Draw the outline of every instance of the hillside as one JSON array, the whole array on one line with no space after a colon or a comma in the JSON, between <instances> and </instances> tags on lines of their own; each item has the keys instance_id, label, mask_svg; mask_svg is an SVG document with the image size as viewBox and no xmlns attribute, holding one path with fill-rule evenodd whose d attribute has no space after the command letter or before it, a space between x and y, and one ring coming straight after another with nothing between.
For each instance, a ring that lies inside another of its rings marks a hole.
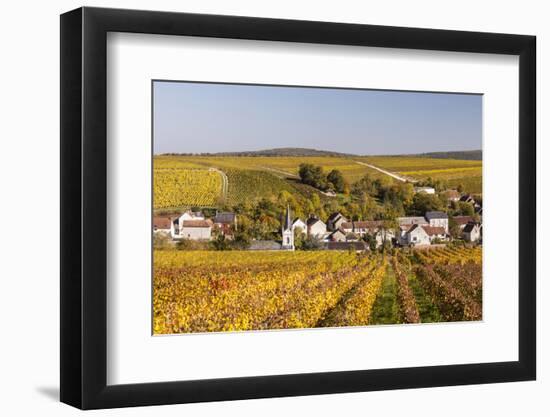
<instances>
[{"instance_id":1,"label":"hillside","mask_svg":"<svg viewBox=\"0 0 550 417\"><path fill-rule=\"evenodd\" d=\"M406 155L412 157L428 158L445 159L469 160L482 161L482 150L467 150L463 151L437 152L424 153L422 154Z\"/></svg>"},{"instance_id":2,"label":"hillside","mask_svg":"<svg viewBox=\"0 0 550 417\"><path fill-rule=\"evenodd\" d=\"M210 154L202 154L204 155L227 156L267 156L292 157L301 156L305 157L324 156L353 156L352 154L348 154L330 151L320 150L308 148L296 148L290 147L288 148L279 148L251 151L227 152L222 152Z\"/></svg>"},{"instance_id":3,"label":"hillside","mask_svg":"<svg viewBox=\"0 0 550 417\"><path fill-rule=\"evenodd\" d=\"M407 178L418 180L429 180L444 181L446 187L455 188L461 185L464 192L475 193L482 193L482 161L474 160L412 156L402 157L392 156L356 157L330 155L321 151L293 148L282 150L270 150L285 152L315 152L315 156L268 156L259 154L242 156L204 155L166 155L154 157L154 209L175 209L187 207L215 207L225 204L232 205L256 201L262 198L271 198L285 191L298 200L309 200L315 193L321 200L330 199L318 190L299 182L298 171L301 163L307 163L322 167L325 173L335 170L340 171L347 182L352 185L367 174L385 183L393 181L390 175L373 168L373 166Z\"/></svg>"},{"instance_id":4,"label":"hillside","mask_svg":"<svg viewBox=\"0 0 550 417\"><path fill-rule=\"evenodd\" d=\"M307 148L301 148L287 147L252 151L224 152L194 154L176 153L172 154L168 153L163 155L170 156L201 156L206 157L210 156L215 157L354 157L363 156L368 157L371 155L359 155L351 153L345 153ZM412 154L386 155L388 157L410 157L427 158L446 159L469 160L482 160L482 150L465 150L463 151L435 152ZM382 158L385 155L375 155Z\"/></svg>"}]
</instances>

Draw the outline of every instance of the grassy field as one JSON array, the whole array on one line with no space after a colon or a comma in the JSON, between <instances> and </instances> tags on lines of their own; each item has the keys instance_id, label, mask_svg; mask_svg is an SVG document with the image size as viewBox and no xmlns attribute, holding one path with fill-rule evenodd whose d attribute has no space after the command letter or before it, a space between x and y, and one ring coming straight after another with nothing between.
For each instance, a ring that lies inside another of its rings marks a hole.
<instances>
[{"instance_id":1,"label":"grassy field","mask_svg":"<svg viewBox=\"0 0 550 417\"><path fill-rule=\"evenodd\" d=\"M449 321L466 321L481 320L481 248L468 249L441 249L391 256L380 254L369 255L335 251L258 252L246 251L180 251L174 250L154 251L154 309L153 326L156 334L352 326Z\"/></svg>"}]
</instances>

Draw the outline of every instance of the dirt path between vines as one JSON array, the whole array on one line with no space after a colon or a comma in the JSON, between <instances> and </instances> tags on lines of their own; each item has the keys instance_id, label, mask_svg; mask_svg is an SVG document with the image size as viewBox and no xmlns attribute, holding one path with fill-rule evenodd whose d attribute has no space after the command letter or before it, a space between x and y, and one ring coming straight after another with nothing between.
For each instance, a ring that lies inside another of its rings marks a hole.
<instances>
[{"instance_id":1,"label":"dirt path between vines","mask_svg":"<svg viewBox=\"0 0 550 417\"><path fill-rule=\"evenodd\" d=\"M383 169L373 165L363 162L357 161L353 161L358 164L363 165L378 171L387 175L402 182L409 182L414 183L418 182L417 180L409 179L410 178L403 177L397 174Z\"/></svg>"},{"instance_id":2,"label":"dirt path between vines","mask_svg":"<svg viewBox=\"0 0 550 417\"><path fill-rule=\"evenodd\" d=\"M227 198L228 188L228 178L226 174L218 168L210 167L209 170L212 171L216 172L221 175L222 181L222 197L225 202Z\"/></svg>"}]
</instances>

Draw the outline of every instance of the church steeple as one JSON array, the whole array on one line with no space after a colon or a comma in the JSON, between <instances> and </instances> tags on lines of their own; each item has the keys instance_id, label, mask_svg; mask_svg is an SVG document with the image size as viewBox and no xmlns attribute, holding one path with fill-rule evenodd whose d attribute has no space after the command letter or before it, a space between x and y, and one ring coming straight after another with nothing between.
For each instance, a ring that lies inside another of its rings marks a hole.
<instances>
[{"instance_id":1,"label":"church steeple","mask_svg":"<svg viewBox=\"0 0 550 417\"><path fill-rule=\"evenodd\" d=\"M288 204L287 207L285 218L283 222L282 229L282 249L289 250L294 250L294 233L291 216L290 207Z\"/></svg>"},{"instance_id":2,"label":"church steeple","mask_svg":"<svg viewBox=\"0 0 550 417\"><path fill-rule=\"evenodd\" d=\"M284 230L288 230L292 229L292 223L291 218L290 207L288 204L287 207L284 225Z\"/></svg>"}]
</instances>

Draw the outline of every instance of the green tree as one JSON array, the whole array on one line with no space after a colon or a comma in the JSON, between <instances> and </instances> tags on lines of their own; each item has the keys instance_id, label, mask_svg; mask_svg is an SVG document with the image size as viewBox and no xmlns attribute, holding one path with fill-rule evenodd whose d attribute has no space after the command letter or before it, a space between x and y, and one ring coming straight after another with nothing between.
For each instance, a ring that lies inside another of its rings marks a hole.
<instances>
[{"instance_id":1,"label":"green tree","mask_svg":"<svg viewBox=\"0 0 550 417\"><path fill-rule=\"evenodd\" d=\"M313 236L309 236L303 240L302 245L302 249L305 250L317 250L322 249L323 245L322 241L319 239Z\"/></svg>"},{"instance_id":2,"label":"green tree","mask_svg":"<svg viewBox=\"0 0 550 417\"><path fill-rule=\"evenodd\" d=\"M238 250L247 250L250 245L251 238L247 232L243 231L237 231L234 235L234 239L231 243L231 246Z\"/></svg>"},{"instance_id":3,"label":"green tree","mask_svg":"<svg viewBox=\"0 0 550 417\"><path fill-rule=\"evenodd\" d=\"M455 219L451 216L449 219L449 232L453 239L459 239L461 235L461 231L459 226Z\"/></svg>"},{"instance_id":4,"label":"green tree","mask_svg":"<svg viewBox=\"0 0 550 417\"><path fill-rule=\"evenodd\" d=\"M231 248L229 242L225 237L223 234L219 234L216 239L215 239L210 242L213 249L220 251L230 250Z\"/></svg>"},{"instance_id":5,"label":"green tree","mask_svg":"<svg viewBox=\"0 0 550 417\"><path fill-rule=\"evenodd\" d=\"M463 202L459 202L459 208L460 214L467 216L473 216L474 214L474 208L472 204L471 203Z\"/></svg>"},{"instance_id":6,"label":"green tree","mask_svg":"<svg viewBox=\"0 0 550 417\"><path fill-rule=\"evenodd\" d=\"M420 193L416 193L413 198L412 205L411 203L410 211L414 214L419 216L423 215L428 211L441 211L445 210L445 206L440 198L436 195L432 194Z\"/></svg>"},{"instance_id":7,"label":"green tree","mask_svg":"<svg viewBox=\"0 0 550 417\"><path fill-rule=\"evenodd\" d=\"M305 238L305 234L303 232L300 228L294 228L294 241L295 249L299 250L303 249L304 242Z\"/></svg>"},{"instance_id":8,"label":"green tree","mask_svg":"<svg viewBox=\"0 0 550 417\"><path fill-rule=\"evenodd\" d=\"M340 170L332 169L327 176L327 181L333 185L334 186L334 190L339 193L343 193L345 188L346 182L343 175Z\"/></svg>"},{"instance_id":9,"label":"green tree","mask_svg":"<svg viewBox=\"0 0 550 417\"><path fill-rule=\"evenodd\" d=\"M322 167L307 163L299 164L299 175L302 183L306 184L319 189L323 190L323 191L327 189L328 185L326 177L323 171Z\"/></svg>"},{"instance_id":10,"label":"green tree","mask_svg":"<svg viewBox=\"0 0 550 417\"><path fill-rule=\"evenodd\" d=\"M368 173L358 181L353 184L351 188L351 195L360 200L362 200L367 196L372 197L376 197L378 194L378 185L372 177Z\"/></svg>"}]
</instances>

